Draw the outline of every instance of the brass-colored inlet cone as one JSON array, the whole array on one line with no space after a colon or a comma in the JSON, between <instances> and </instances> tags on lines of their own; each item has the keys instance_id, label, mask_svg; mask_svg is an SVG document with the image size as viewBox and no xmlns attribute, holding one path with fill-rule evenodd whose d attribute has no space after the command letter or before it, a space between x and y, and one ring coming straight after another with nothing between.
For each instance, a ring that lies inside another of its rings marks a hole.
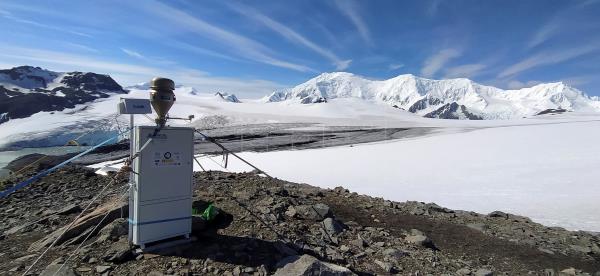
<instances>
[{"instance_id":1,"label":"brass-colored inlet cone","mask_svg":"<svg viewBox=\"0 0 600 276\"><path fill-rule=\"evenodd\" d=\"M156 77L151 80L150 87L151 88L150 97L151 104L153 108L157 114L156 122L159 127L163 127L166 123L166 117L170 109L174 103L176 99L173 91L175 87L174 83L171 79L159 77Z\"/></svg>"}]
</instances>

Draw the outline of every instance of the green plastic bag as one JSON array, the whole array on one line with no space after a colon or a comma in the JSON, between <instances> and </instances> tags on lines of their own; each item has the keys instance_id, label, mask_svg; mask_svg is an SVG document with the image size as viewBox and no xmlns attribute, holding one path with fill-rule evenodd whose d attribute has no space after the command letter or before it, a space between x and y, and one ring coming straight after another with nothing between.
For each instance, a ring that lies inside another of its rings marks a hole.
<instances>
[{"instance_id":1,"label":"green plastic bag","mask_svg":"<svg viewBox=\"0 0 600 276\"><path fill-rule=\"evenodd\" d=\"M204 211L201 216L205 221L212 221L218 214L218 208L214 207L211 203Z\"/></svg>"}]
</instances>

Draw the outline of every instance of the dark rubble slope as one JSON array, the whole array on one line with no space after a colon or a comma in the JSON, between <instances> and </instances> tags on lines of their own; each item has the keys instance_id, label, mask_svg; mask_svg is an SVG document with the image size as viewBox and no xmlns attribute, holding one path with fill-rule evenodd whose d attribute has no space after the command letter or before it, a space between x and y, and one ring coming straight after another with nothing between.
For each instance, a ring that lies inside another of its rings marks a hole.
<instances>
[{"instance_id":1,"label":"dark rubble slope","mask_svg":"<svg viewBox=\"0 0 600 276\"><path fill-rule=\"evenodd\" d=\"M148 253L139 253L126 244L126 212L111 215L102 230L92 235L76 256L67 263L65 272L83 275L158 275L163 274L186 275L256 275L314 273L332 270L333 275L363 275L386 274L419 275L557 275L561 271L570 275L600 275L600 239L592 234L542 226L526 218L498 212L486 215L470 212L450 210L436 205L417 202L393 202L349 192L343 188L325 189L268 178L251 173L238 174L219 172L195 173L195 207L202 208L210 201L222 211L210 224L195 218L192 243ZM0 201L1 231L6 234L0 238L0 271L7 275L20 275L42 251L31 247L70 222L110 178L93 174L88 168L68 167L46 177L39 182ZM35 274L57 268L83 239L75 236L51 250L33 270ZM126 189L126 179L119 179L104 201L121 195ZM310 268L302 270L301 261L310 262ZM311 255L314 259L291 257L296 255ZM280 269L282 259L291 264Z\"/></svg>"}]
</instances>

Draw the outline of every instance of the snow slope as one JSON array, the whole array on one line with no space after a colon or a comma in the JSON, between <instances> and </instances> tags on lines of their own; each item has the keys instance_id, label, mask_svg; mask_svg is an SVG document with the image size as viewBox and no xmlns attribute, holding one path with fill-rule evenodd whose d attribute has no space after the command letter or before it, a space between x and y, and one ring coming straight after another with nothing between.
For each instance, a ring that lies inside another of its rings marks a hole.
<instances>
[{"instance_id":1,"label":"snow slope","mask_svg":"<svg viewBox=\"0 0 600 276\"><path fill-rule=\"evenodd\" d=\"M431 80L408 74L385 80L371 80L350 73L340 72L322 74L306 82L292 88L277 91L262 100L269 102L275 102L288 101L298 103L318 103L340 98L355 98L386 103L422 115L427 115L448 104L454 103L465 106L468 111L485 119L502 119L517 118L534 115L548 109L565 109L569 111L592 112L600 112L600 102L597 97L590 97L580 91L561 82L541 84L532 87L515 90L504 90L489 86L478 84L468 79Z\"/></svg>"},{"instance_id":2,"label":"snow slope","mask_svg":"<svg viewBox=\"0 0 600 276\"><path fill-rule=\"evenodd\" d=\"M567 121L551 116L532 125L492 126L485 128L456 130L451 128L431 136L359 145L294 151L281 151L260 153L246 152L238 154L272 176L283 179L328 188L342 186L356 192L396 201L412 200L436 203L446 207L486 213L499 210L527 216L540 223L551 226L559 226L574 230L600 231L600 182L600 154L600 116L596 115L585 118L573 117ZM223 168L222 157L201 155L199 160L205 169L240 172L253 170L249 166L233 157L229 157L228 168ZM117 170L121 165L108 162L91 166L99 169L100 173ZM199 171L200 167L196 165L194 170Z\"/></svg>"},{"instance_id":3,"label":"snow slope","mask_svg":"<svg viewBox=\"0 0 600 276\"><path fill-rule=\"evenodd\" d=\"M600 169L600 120L584 122L559 123L550 121L546 124L490 128L389 142L312 150L270 152L266 153L244 153L240 155L271 175L282 179L329 188L343 186L351 191L397 201L413 200L436 203L449 208L475 211L484 213L499 210L527 216L542 224L581 230L600 231ZM216 163L221 163L221 157L204 157L199 159L202 165L214 170L225 170ZM241 172L253 170L235 158L229 158L228 170Z\"/></svg>"}]
</instances>

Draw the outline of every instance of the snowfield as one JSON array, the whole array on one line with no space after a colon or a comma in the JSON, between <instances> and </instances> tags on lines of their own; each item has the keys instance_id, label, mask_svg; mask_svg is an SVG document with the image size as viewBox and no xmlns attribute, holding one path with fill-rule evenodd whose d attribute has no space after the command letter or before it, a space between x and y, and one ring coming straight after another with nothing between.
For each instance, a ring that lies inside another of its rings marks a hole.
<instances>
[{"instance_id":1,"label":"snowfield","mask_svg":"<svg viewBox=\"0 0 600 276\"><path fill-rule=\"evenodd\" d=\"M600 180L600 117L593 121L489 128L459 133L448 133L427 137L389 142L312 150L271 152L265 153L241 153L243 157L274 177L296 182L301 182L328 188L342 186L356 192L398 201L412 200L436 203L446 207L486 213L499 210L527 216L542 224L579 230L600 231ZM214 170L221 170L221 157L205 157L199 159L202 165ZM252 170L248 166L230 156L227 170L239 172Z\"/></svg>"}]
</instances>

